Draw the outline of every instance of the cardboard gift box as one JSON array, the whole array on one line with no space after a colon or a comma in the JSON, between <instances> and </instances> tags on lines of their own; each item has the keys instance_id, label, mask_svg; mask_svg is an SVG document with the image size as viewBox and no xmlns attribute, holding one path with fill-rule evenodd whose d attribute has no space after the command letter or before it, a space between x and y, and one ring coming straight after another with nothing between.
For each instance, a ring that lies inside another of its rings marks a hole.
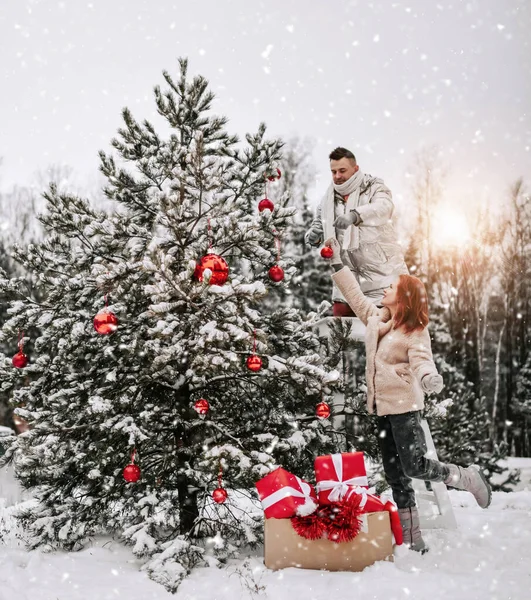
<instances>
[{"instance_id":1,"label":"cardboard gift box","mask_svg":"<svg viewBox=\"0 0 531 600\"><path fill-rule=\"evenodd\" d=\"M290 519L265 519L264 551L265 549L264 563L267 568L275 570L290 567L335 571L360 571L380 560L393 561L393 545L388 511L362 514L362 529L351 542L335 543L327 539L309 540L298 535L294 530Z\"/></svg>"},{"instance_id":2,"label":"cardboard gift box","mask_svg":"<svg viewBox=\"0 0 531 600\"><path fill-rule=\"evenodd\" d=\"M320 456L316 458L314 463L317 486L318 496L320 504L328 504L347 499L351 492L357 488L368 489L368 482L364 460L364 452L353 452Z\"/></svg>"},{"instance_id":3,"label":"cardboard gift box","mask_svg":"<svg viewBox=\"0 0 531 600\"><path fill-rule=\"evenodd\" d=\"M274 518L279 519L292 517L298 514L307 514L316 508L317 496L312 485L284 469L280 466L255 484L260 498L266 519Z\"/></svg>"}]
</instances>

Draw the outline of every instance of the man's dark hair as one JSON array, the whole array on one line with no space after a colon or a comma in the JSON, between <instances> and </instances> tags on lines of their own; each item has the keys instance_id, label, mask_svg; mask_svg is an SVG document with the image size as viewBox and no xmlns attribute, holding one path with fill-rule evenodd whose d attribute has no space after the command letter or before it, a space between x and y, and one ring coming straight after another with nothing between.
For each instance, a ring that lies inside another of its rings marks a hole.
<instances>
[{"instance_id":1,"label":"man's dark hair","mask_svg":"<svg viewBox=\"0 0 531 600\"><path fill-rule=\"evenodd\" d=\"M347 158L353 160L356 164L356 159L354 154L349 150L345 148L341 147L337 147L330 153L329 158L331 160L340 160L343 158Z\"/></svg>"}]
</instances>

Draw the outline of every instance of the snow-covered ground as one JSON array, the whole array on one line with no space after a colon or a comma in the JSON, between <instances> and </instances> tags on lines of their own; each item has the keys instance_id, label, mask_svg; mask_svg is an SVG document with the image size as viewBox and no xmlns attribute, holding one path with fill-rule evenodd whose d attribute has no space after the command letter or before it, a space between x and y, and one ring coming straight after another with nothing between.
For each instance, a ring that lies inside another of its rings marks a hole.
<instances>
[{"instance_id":1,"label":"snow-covered ground","mask_svg":"<svg viewBox=\"0 0 531 600\"><path fill-rule=\"evenodd\" d=\"M507 467L522 469L522 480L516 491L509 493L495 493L491 507L487 511L480 510L467 492L450 491L459 527L458 531L431 530L424 533L431 550L424 557L409 551L398 551L394 563L378 563L359 573L336 573L291 569L275 572L265 570L260 553L232 563L226 569L206 568L196 570L181 586L175 596L146 577L139 569L139 561L133 557L129 549L109 539L96 540L88 547L77 553L44 554L39 551L27 552L17 538L12 518L13 507L0 498L0 532L4 530L4 544L0 544L0 600L101 600L125 598L131 600L235 600L243 599L286 600L296 597L311 600L339 600L355 598L369 600L528 600L531 596L531 459L509 459ZM16 490L4 468L0 476L0 494L15 496Z\"/></svg>"}]
</instances>

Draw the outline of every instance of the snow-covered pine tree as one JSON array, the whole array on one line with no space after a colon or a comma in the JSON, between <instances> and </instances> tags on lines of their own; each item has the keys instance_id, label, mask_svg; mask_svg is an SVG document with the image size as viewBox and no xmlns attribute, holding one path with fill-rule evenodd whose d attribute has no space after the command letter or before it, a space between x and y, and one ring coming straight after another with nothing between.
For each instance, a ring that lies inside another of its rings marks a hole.
<instances>
[{"instance_id":1,"label":"snow-covered pine tree","mask_svg":"<svg viewBox=\"0 0 531 600\"><path fill-rule=\"evenodd\" d=\"M506 209L500 225L502 237L499 247L499 255L500 263L499 274L501 298L503 302L503 323L501 332L500 363L497 381L500 385L500 395L496 399L499 405L493 407L493 413L499 415L494 432L497 437L507 441L510 454L514 456L531 456L531 432L529 422L521 408L521 391L517 387L521 381L520 372L526 368L526 364L531 353L531 296L529 292L531 284L531 194L523 179L519 179L511 186L510 196L504 203Z\"/></svg>"},{"instance_id":2,"label":"snow-covered pine tree","mask_svg":"<svg viewBox=\"0 0 531 600\"><path fill-rule=\"evenodd\" d=\"M521 416L528 424L531 423L531 354L526 362L520 370L517 376L516 383L515 412Z\"/></svg>"},{"instance_id":3,"label":"snow-covered pine tree","mask_svg":"<svg viewBox=\"0 0 531 600\"><path fill-rule=\"evenodd\" d=\"M374 461L378 460L379 451L378 446L376 420L368 414L366 404L366 384L365 371L366 359L364 342L354 342L351 337L352 327L349 319L331 319L329 341L329 350L326 364L331 368L339 368L341 373L342 389L344 396L344 406L343 410L344 422L343 433L347 451L362 451ZM342 413L335 411L338 415Z\"/></svg>"},{"instance_id":4,"label":"snow-covered pine tree","mask_svg":"<svg viewBox=\"0 0 531 600\"><path fill-rule=\"evenodd\" d=\"M313 141L306 138L295 137L288 140L283 148L281 164L282 178L269 189L278 194L289 193L291 206L298 208L292 222L287 226L286 245L289 255L295 257L296 272L289 288L276 288L272 300L273 307L280 302L287 302L307 313L311 311L321 311L330 306L333 287L329 262L321 257L319 249L311 248L304 242L304 237L315 216L315 208L311 207L308 192L315 175L315 167L312 160ZM334 415L345 418L335 423L334 438L338 448L349 451L358 450L364 451L368 457L375 459L378 453L375 422L367 416L364 382L365 353L362 343L353 343L350 337L351 326L347 320L330 319L327 338L322 348L323 362L330 369L341 371L341 384L337 389L345 398L343 410L336 407ZM327 317L332 312L328 308Z\"/></svg>"},{"instance_id":5,"label":"snow-covered pine tree","mask_svg":"<svg viewBox=\"0 0 531 600\"><path fill-rule=\"evenodd\" d=\"M128 109L123 110L124 126L112 143L114 155L101 153L101 169L108 182L105 191L115 208L106 212L94 210L85 199L51 188L46 195L48 210L42 219L50 234L43 242L15 252L18 260L39 279L40 300L28 295L21 280L3 280L1 287L19 292L2 331L2 339L16 339L17 333L34 326L43 331L35 341L30 366L16 371L7 356L1 361L2 390L14 390L14 400L32 427L11 449L22 483L34 490L36 502L21 515L33 547L76 549L98 532L110 532L131 543L151 577L173 590L196 563L226 559L243 545L255 543L260 537L261 511L253 507L254 483L278 463L304 477L311 476L314 455L333 450L325 422L315 420L315 405L338 375L321 366L319 341L305 317L295 309L281 307L271 313L263 312L263 299L272 285L286 285L295 273L288 260L280 259L286 274L285 283L272 284L267 271L277 259L276 237L281 237L293 212L284 197L272 213L256 211L265 176L274 171L281 157L281 141L266 139L263 124L243 147L225 130L226 120L210 115L213 96L204 77L188 78L186 60L181 60L178 80L164 72L167 89L154 88L157 110L171 130L164 140L149 121L138 123ZM194 279L195 263L210 250L226 258L231 274L225 285L212 285ZM112 335L99 335L93 329L92 318L104 306L104 295L120 323ZM122 473L134 450L143 475L138 483L125 483ZM220 466L229 497L226 504L216 506L211 499ZM256 353L265 361L261 372L252 372L245 366L256 339ZM202 419L192 407L202 397L210 403L210 412ZM24 377L29 385L15 389Z\"/></svg>"},{"instance_id":6,"label":"snow-covered pine tree","mask_svg":"<svg viewBox=\"0 0 531 600\"><path fill-rule=\"evenodd\" d=\"M299 138L295 137L288 140L283 148L281 164L282 177L278 183L279 192L289 193L290 199L290 205L298 209L292 221L287 227L286 246L289 255L294 257L296 269L290 288L279 288L288 295L286 299L294 306L306 312L318 310L322 302L331 302L332 288L332 283L328 261L321 257L318 249L312 248L304 243L304 237L314 218L314 209L310 205L308 194L310 188L315 177L315 168L312 158L313 142L305 138Z\"/></svg>"},{"instance_id":7,"label":"snow-covered pine tree","mask_svg":"<svg viewBox=\"0 0 531 600\"><path fill-rule=\"evenodd\" d=\"M456 348L457 344L450 334L445 318L445 309L435 296L430 303L430 330L432 341L432 350L438 371L443 377L445 387L440 395L426 397L426 415L440 460L465 465L480 462L482 467L490 468L491 473L493 465L486 464L481 460L489 435L489 420L484 398L479 398L473 382L467 380L462 371L460 358Z\"/></svg>"},{"instance_id":8,"label":"snow-covered pine tree","mask_svg":"<svg viewBox=\"0 0 531 600\"><path fill-rule=\"evenodd\" d=\"M9 279L19 276L24 276L26 290L34 290L34 281L31 275L25 272L23 268L13 260L11 254L13 245L16 241L20 242L29 243L42 237L42 232L35 215L36 209L39 204L37 194L33 188L15 186L11 189L0 193L0 225L3 231L2 239L0 241L0 278ZM23 428L24 424L21 420L13 415L13 407L10 401L12 394L0 390L0 425L6 426L12 429ZM8 318L7 309L11 300L15 299L16 295L9 285L0 289L0 327ZM8 356L13 356L17 351L17 338L0 342L0 352Z\"/></svg>"}]
</instances>

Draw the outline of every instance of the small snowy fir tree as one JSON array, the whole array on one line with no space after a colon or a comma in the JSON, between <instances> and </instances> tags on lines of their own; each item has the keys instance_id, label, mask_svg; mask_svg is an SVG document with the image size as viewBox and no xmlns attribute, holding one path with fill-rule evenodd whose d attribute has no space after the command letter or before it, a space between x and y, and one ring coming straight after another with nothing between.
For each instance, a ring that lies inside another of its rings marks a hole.
<instances>
[{"instance_id":1,"label":"small snowy fir tree","mask_svg":"<svg viewBox=\"0 0 531 600\"><path fill-rule=\"evenodd\" d=\"M276 292L285 293L285 298L278 293L275 295L304 311L321 310L321 302L331 302L333 287L329 262L320 256L320 250L311 247L305 243L304 237L314 219L315 208L311 207L308 192L315 178L315 167L312 160L313 144L311 140L294 137L287 142L283 149L283 154L281 163L282 177L278 183L279 192L289 193L291 205L298 209L287 229L286 236L286 249L289 255L294 257L296 269L290 287L277 288Z\"/></svg>"},{"instance_id":2,"label":"small snowy fir tree","mask_svg":"<svg viewBox=\"0 0 531 600\"><path fill-rule=\"evenodd\" d=\"M35 215L39 203L33 188L15 187L8 191L0 192L0 225L3 231L2 239L0 241L0 278L5 280L24 275L26 289L36 291L34 287L35 281L31 274L26 273L19 263L14 261L11 255L13 246L16 240L28 243L42 238L42 231ZM18 428L23 429L24 425L19 418L13 419L13 408L10 402L12 392L8 393L0 390L0 425L6 426L12 429ZM9 285L0 289L0 328L9 317L7 311L10 301L16 299L16 294ZM12 357L17 351L16 340L9 339L0 343L0 352Z\"/></svg>"},{"instance_id":3,"label":"small snowy fir tree","mask_svg":"<svg viewBox=\"0 0 531 600\"><path fill-rule=\"evenodd\" d=\"M338 373L323 367L312 322L322 317L316 312L307 316L288 306L266 312L262 301L272 286L286 286L296 272L290 261L282 255L283 234L294 212L283 197L272 211L257 212L265 177L275 172L281 158L281 141L266 139L264 125L242 145L225 131L226 120L209 114L213 96L204 77L188 78L186 60L181 60L178 80L164 72L167 89L154 88L157 110L171 130L164 140L149 121L139 122L124 108L124 126L113 141L114 155L101 153L101 170L108 181L104 192L114 205L108 212L94 210L86 200L49 187L47 213L41 218L50 235L43 242L16 251L16 258L38 279L39 297L28 293L23 280L3 278L1 288L18 294L1 333L4 340L15 339L20 331L38 331L27 368L15 370L8 355L1 362L2 385L31 427L11 449L22 483L34 491L36 502L20 514L32 547L77 549L92 535L108 531L132 544L150 576L173 591L194 565L223 562L241 547L259 541L262 515L257 505L253 484L278 464L304 477L311 477L314 456L333 451L328 422L315 419L315 404L330 393ZM198 263L209 251L225 258L231 271L226 283L215 286L211 269L195 273ZM98 335L93 326L94 315L105 305L118 319L117 329L110 335ZM123 472L133 454L142 476L137 483L125 482ZM279 240L285 281L273 284L267 270L278 261ZM214 504L212 496L220 474L229 499L223 504ZM255 350L264 365L256 373L247 368L246 359ZM211 409L202 418L193 408L199 399L206 399Z\"/></svg>"},{"instance_id":4,"label":"small snowy fir tree","mask_svg":"<svg viewBox=\"0 0 531 600\"><path fill-rule=\"evenodd\" d=\"M466 466L476 463L482 467L489 478L493 475L502 473L503 469L498 462L507 457L507 447L503 444L496 444L489 436L490 419L487 411L486 398L478 395L476 386L465 377L460 346L450 334L449 327L445 320L446 307L434 298L431 302L430 321L430 330L432 341L432 349L438 372L442 375L445 386L441 394L427 396L425 415L428 421L437 451L440 460ZM493 486L497 489L508 491L507 485L516 482L516 473L512 471L506 475L506 479Z\"/></svg>"}]
</instances>

